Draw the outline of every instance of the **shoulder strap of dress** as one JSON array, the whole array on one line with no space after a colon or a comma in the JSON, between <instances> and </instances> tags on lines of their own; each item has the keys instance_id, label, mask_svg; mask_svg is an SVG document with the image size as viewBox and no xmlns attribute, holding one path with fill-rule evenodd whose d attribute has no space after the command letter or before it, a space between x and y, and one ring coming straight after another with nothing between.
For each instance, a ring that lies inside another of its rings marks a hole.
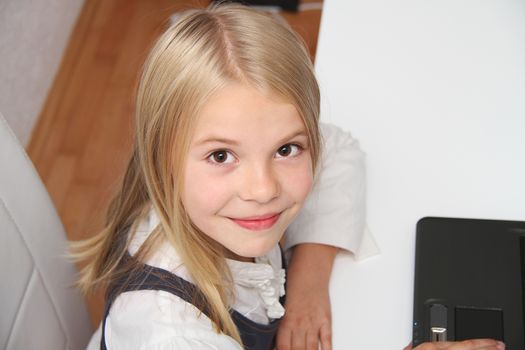
<instances>
[{"instance_id":1,"label":"shoulder strap of dress","mask_svg":"<svg viewBox=\"0 0 525 350\"><path fill-rule=\"evenodd\" d=\"M210 315L204 296L195 285L178 276L163 269L139 263L139 267L127 275L117 279L108 287L102 323L102 334L100 348L106 350L105 337L105 332L106 320L109 314L110 309L117 296L124 292L142 290L159 290L168 292L199 308L200 311L209 317ZM123 259L123 264L133 258L130 255L126 255Z\"/></svg>"}]
</instances>

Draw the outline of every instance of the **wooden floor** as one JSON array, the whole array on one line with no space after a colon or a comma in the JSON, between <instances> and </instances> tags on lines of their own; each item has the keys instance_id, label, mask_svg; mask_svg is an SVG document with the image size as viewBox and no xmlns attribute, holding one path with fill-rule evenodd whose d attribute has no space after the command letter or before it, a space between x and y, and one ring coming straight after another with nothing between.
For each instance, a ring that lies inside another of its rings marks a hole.
<instances>
[{"instance_id":1,"label":"wooden floor","mask_svg":"<svg viewBox=\"0 0 525 350\"><path fill-rule=\"evenodd\" d=\"M33 134L27 150L47 188L62 220L69 238L75 240L88 237L102 228L107 203L117 185L129 157L132 141L132 119L134 107L133 97L139 70L155 38L163 31L171 14L182 9L206 6L208 1L146 0L87 0L73 32L59 71ZM305 39L314 58L321 13L320 9L293 13L282 13L287 20ZM102 311L102 297L100 293L87 299L93 324L98 324ZM303 1L302 3L323 2L319 0Z\"/></svg>"}]
</instances>

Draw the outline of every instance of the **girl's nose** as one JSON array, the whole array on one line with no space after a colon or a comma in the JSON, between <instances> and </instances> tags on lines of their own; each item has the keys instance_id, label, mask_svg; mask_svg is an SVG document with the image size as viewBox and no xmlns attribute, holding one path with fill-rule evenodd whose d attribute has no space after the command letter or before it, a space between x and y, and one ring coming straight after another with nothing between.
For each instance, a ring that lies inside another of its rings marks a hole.
<instances>
[{"instance_id":1,"label":"girl's nose","mask_svg":"<svg viewBox=\"0 0 525 350\"><path fill-rule=\"evenodd\" d=\"M255 201L262 204L267 203L278 197L280 193L280 184L273 168L269 164L257 163L246 167L242 175L243 176L242 185L240 189L240 198L246 201Z\"/></svg>"}]
</instances>

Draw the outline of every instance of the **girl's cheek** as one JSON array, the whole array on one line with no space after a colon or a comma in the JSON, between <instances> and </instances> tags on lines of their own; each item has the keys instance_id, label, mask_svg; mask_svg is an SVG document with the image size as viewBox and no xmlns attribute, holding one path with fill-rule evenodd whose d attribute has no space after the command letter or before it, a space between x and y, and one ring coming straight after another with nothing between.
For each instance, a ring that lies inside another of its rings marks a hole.
<instances>
[{"instance_id":1,"label":"girl's cheek","mask_svg":"<svg viewBox=\"0 0 525 350\"><path fill-rule=\"evenodd\" d=\"M214 169L206 169L206 167L198 166L187 174L192 187L187 189L187 194L193 198L189 199L196 202L203 208L206 208L212 212L221 207L227 199L229 190L231 189L231 184L228 184L227 177Z\"/></svg>"},{"instance_id":2,"label":"girl's cheek","mask_svg":"<svg viewBox=\"0 0 525 350\"><path fill-rule=\"evenodd\" d=\"M284 177L286 180L285 186L288 190L287 191L293 195L295 201L299 202L303 202L311 191L313 186L313 175L312 171L311 162L304 162L297 167L290 170Z\"/></svg>"},{"instance_id":3,"label":"girl's cheek","mask_svg":"<svg viewBox=\"0 0 525 350\"><path fill-rule=\"evenodd\" d=\"M298 197L302 198L302 201L304 201L311 191L313 186L313 175L309 173L298 179L296 182Z\"/></svg>"}]
</instances>

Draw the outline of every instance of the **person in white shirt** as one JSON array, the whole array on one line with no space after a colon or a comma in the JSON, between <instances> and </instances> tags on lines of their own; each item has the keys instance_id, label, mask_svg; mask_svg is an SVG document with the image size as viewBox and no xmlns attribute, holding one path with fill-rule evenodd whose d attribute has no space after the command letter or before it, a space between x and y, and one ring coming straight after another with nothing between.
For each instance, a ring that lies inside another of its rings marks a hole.
<instances>
[{"instance_id":1,"label":"person in white shirt","mask_svg":"<svg viewBox=\"0 0 525 350\"><path fill-rule=\"evenodd\" d=\"M337 246L354 251L359 245L364 223L360 218L364 208L356 208L364 195L363 178L345 176L362 173L362 154L351 137L334 128L324 127L326 153L322 154L322 139L319 124L319 90L307 50L291 29L271 16L240 5L221 5L187 12L161 36L146 61L137 95L136 144L120 190L110 205L106 229L93 238L77 244L74 252L79 259L92 258L82 272L79 283L85 292L100 286L109 286L102 325L90 344L89 349L258 349L317 348L319 340L323 349L330 349L329 301L326 287ZM286 265L279 243L288 227L284 250L295 246L289 269L289 294L285 289ZM345 203L344 194L349 194L351 214L347 217L329 203ZM334 224L349 230L347 234L330 233ZM311 281L321 281L318 292L311 292ZM285 305L292 316L283 320L278 334L278 328L285 313ZM310 203L291 226L309 196ZM308 268L319 276L304 276ZM301 322L303 318L320 319L314 322ZM497 349L486 342L483 349ZM333 141L335 150L329 150L329 143ZM306 303L314 305L300 310Z\"/></svg>"}]
</instances>

